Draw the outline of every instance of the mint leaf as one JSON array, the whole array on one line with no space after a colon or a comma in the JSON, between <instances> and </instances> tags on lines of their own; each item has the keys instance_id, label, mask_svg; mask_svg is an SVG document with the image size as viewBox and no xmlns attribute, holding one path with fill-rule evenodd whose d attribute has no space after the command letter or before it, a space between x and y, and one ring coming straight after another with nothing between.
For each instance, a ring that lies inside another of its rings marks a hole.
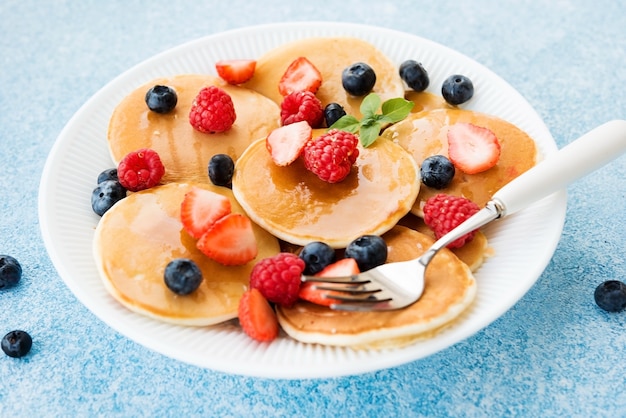
<instances>
[{"instance_id":1,"label":"mint leaf","mask_svg":"<svg viewBox=\"0 0 626 418\"><path fill-rule=\"evenodd\" d=\"M387 122L391 123L395 123L400 121L407 117L414 105L414 103L410 101L406 100L402 98L393 98L386 101L382 104L382 114L385 118Z\"/></svg>"},{"instance_id":2,"label":"mint leaf","mask_svg":"<svg viewBox=\"0 0 626 418\"><path fill-rule=\"evenodd\" d=\"M379 96L375 93L369 93L363 100L360 107L361 114L362 114L364 119L375 115L379 108L381 104L381 100Z\"/></svg>"},{"instance_id":3,"label":"mint leaf","mask_svg":"<svg viewBox=\"0 0 626 418\"><path fill-rule=\"evenodd\" d=\"M382 125L377 121L365 125L361 125L359 132L359 139L362 146L366 148L375 142L379 135Z\"/></svg>"},{"instance_id":4,"label":"mint leaf","mask_svg":"<svg viewBox=\"0 0 626 418\"><path fill-rule=\"evenodd\" d=\"M400 98L396 98L390 99L381 104L381 98L375 93L370 93L361 101L360 111L362 115L362 121L351 115L345 115L335 122L329 129L337 129L359 134L360 143L363 147L367 147L374 143L378 137L383 126L398 122L407 117L414 105L413 102ZM377 113L380 108L381 113Z\"/></svg>"},{"instance_id":5,"label":"mint leaf","mask_svg":"<svg viewBox=\"0 0 626 418\"><path fill-rule=\"evenodd\" d=\"M337 129L350 132L355 133L359 130L360 126L359 120L355 117L351 115L344 115L330 126L329 129Z\"/></svg>"}]
</instances>

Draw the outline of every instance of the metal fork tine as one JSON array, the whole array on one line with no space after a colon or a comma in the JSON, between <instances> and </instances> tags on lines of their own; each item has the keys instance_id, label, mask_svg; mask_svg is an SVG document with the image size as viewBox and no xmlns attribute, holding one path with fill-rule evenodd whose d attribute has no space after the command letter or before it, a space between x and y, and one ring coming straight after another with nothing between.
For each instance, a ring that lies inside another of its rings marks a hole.
<instances>
[{"instance_id":1,"label":"metal fork tine","mask_svg":"<svg viewBox=\"0 0 626 418\"><path fill-rule=\"evenodd\" d=\"M301 279L303 283L304 282L315 282L328 283L349 284L353 284L357 285L370 283L370 280L361 278L360 280L358 275L349 276L329 277L325 277L309 276L303 275Z\"/></svg>"},{"instance_id":2,"label":"metal fork tine","mask_svg":"<svg viewBox=\"0 0 626 418\"><path fill-rule=\"evenodd\" d=\"M358 295L371 295L382 291L380 288L371 289L367 288L359 287L343 286L339 287L335 286L326 286L314 285L314 289L325 290L335 292L341 292L349 294Z\"/></svg>"}]
</instances>

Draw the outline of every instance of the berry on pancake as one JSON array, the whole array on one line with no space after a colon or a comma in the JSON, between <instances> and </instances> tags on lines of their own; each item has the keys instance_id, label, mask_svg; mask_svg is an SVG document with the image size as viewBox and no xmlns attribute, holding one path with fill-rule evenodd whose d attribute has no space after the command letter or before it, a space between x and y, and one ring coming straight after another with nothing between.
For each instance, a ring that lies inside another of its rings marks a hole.
<instances>
[{"instance_id":1,"label":"berry on pancake","mask_svg":"<svg viewBox=\"0 0 626 418\"><path fill-rule=\"evenodd\" d=\"M254 259L258 253L258 249L256 240L251 221L246 216L236 213L232 213L223 217L213 224L213 226L206 231L197 242L197 248L208 257L223 265L229 266L242 265Z\"/></svg>"},{"instance_id":2,"label":"berry on pancake","mask_svg":"<svg viewBox=\"0 0 626 418\"><path fill-rule=\"evenodd\" d=\"M145 101L149 109L157 113L161 113L163 114L171 112L176 106L178 98L176 91L171 86L155 85L146 92Z\"/></svg>"},{"instance_id":3,"label":"berry on pancake","mask_svg":"<svg viewBox=\"0 0 626 418\"><path fill-rule=\"evenodd\" d=\"M474 93L474 87L472 82L467 76L455 74L449 77L443 82L441 90L442 95L449 104L456 106L466 102L472 98Z\"/></svg>"},{"instance_id":4,"label":"berry on pancake","mask_svg":"<svg viewBox=\"0 0 626 418\"><path fill-rule=\"evenodd\" d=\"M197 240L214 225L213 224L223 217L231 213L231 202L226 196L198 187L193 187L190 191L186 193L181 204L180 216L183 227L188 234Z\"/></svg>"},{"instance_id":5,"label":"berry on pancake","mask_svg":"<svg viewBox=\"0 0 626 418\"><path fill-rule=\"evenodd\" d=\"M214 133L225 132L231 128L236 119L236 114L233 102L230 96L223 90L215 86L209 86L200 90L193 102L189 115L189 120L192 126L197 130L204 133Z\"/></svg>"},{"instance_id":6,"label":"berry on pancake","mask_svg":"<svg viewBox=\"0 0 626 418\"><path fill-rule=\"evenodd\" d=\"M279 330L278 320L274 311L268 302L258 289L252 288L245 292L240 300L238 308L238 316L241 327L247 335L256 340L262 342L269 342L273 340L278 336Z\"/></svg>"},{"instance_id":7,"label":"berry on pancake","mask_svg":"<svg viewBox=\"0 0 626 418\"><path fill-rule=\"evenodd\" d=\"M319 289L315 288L316 283L310 282L304 282L300 287L299 294L299 298L318 305L329 306L334 303L336 303L336 300L332 299L333 291ZM338 277L355 275L360 273L356 260L352 258L344 258L329 265L314 276L321 277Z\"/></svg>"},{"instance_id":8,"label":"berry on pancake","mask_svg":"<svg viewBox=\"0 0 626 418\"><path fill-rule=\"evenodd\" d=\"M266 146L274 163L280 166L287 166L296 160L300 155L304 147L312 137L312 130L310 125L305 121L298 122L283 126L276 129L271 132L266 139Z\"/></svg>"},{"instance_id":9,"label":"berry on pancake","mask_svg":"<svg viewBox=\"0 0 626 418\"><path fill-rule=\"evenodd\" d=\"M309 91L313 93L317 92L322 83L322 77L320 72L306 57L299 57L294 60L287 68L285 72L280 79L278 88L281 95L286 96L291 93L298 91Z\"/></svg>"},{"instance_id":10,"label":"berry on pancake","mask_svg":"<svg viewBox=\"0 0 626 418\"><path fill-rule=\"evenodd\" d=\"M336 261L336 256L335 249L326 243L319 241L312 241L303 246L298 256L305 262L305 268L303 273L309 275L316 274L323 270L326 267Z\"/></svg>"},{"instance_id":11,"label":"berry on pancake","mask_svg":"<svg viewBox=\"0 0 626 418\"><path fill-rule=\"evenodd\" d=\"M427 200L423 208L424 216L424 222L434 231L437 240L455 228L481 209L473 202L463 197L444 194L440 193ZM447 245L448 248L459 248L474 238L476 231L473 231Z\"/></svg>"},{"instance_id":12,"label":"berry on pancake","mask_svg":"<svg viewBox=\"0 0 626 418\"><path fill-rule=\"evenodd\" d=\"M251 271L250 280L250 286L259 290L268 301L287 306L292 305L298 298L298 294L301 282L301 276L305 266L305 262L299 257L293 253L282 252L272 257L266 258L258 262Z\"/></svg>"},{"instance_id":13,"label":"berry on pancake","mask_svg":"<svg viewBox=\"0 0 626 418\"><path fill-rule=\"evenodd\" d=\"M317 175L321 180L331 183L339 182L345 179L348 175L360 152L357 147L359 140L355 134L349 132L333 129L315 139L308 142L305 146L303 151L305 167L310 171Z\"/></svg>"},{"instance_id":14,"label":"berry on pancake","mask_svg":"<svg viewBox=\"0 0 626 418\"><path fill-rule=\"evenodd\" d=\"M118 165L118 175L119 183L126 189L135 192L157 186L165 173L165 169L157 152L148 148L143 148L129 153L122 159Z\"/></svg>"},{"instance_id":15,"label":"berry on pancake","mask_svg":"<svg viewBox=\"0 0 626 418\"><path fill-rule=\"evenodd\" d=\"M312 128L320 128L324 119L324 110L321 101L316 97L314 93L306 91L296 91L287 95L281 103L281 125L287 125L296 122L303 121L307 121Z\"/></svg>"},{"instance_id":16,"label":"berry on pancake","mask_svg":"<svg viewBox=\"0 0 626 418\"><path fill-rule=\"evenodd\" d=\"M447 136L448 142L448 155L453 164L462 171L467 174L475 174L487 170L496 165L499 159L501 151L500 143L494 133L489 129L469 123L456 123L449 128Z\"/></svg>"},{"instance_id":17,"label":"berry on pancake","mask_svg":"<svg viewBox=\"0 0 626 418\"><path fill-rule=\"evenodd\" d=\"M251 79L254 74L256 66L256 60L240 59L233 59L231 60L223 60L216 62L215 67L219 76L228 83L235 85L241 84Z\"/></svg>"},{"instance_id":18,"label":"berry on pancake","mask_svg":"<svg viewBox=\"0 0 626 418\"><path fill-rule=\"evenodd\" d=\"M214 185L231 188L232 186L232 177L234 173L234 162L231 156L227 154L220 153L212 156L208 165L208 175L210 180Z\"/></svg>"}]
</instances>

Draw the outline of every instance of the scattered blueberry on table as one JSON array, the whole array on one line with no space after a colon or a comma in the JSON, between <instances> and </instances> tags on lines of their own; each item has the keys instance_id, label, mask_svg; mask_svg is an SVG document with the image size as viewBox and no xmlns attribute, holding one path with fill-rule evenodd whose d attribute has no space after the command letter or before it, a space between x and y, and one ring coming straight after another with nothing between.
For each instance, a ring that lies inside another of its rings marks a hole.
<instances>
[{"instance_id":1,"label":"scattered blueberry on table","mask_svg":"<svg viewBox=\"0 0 626 418\"><path fill-rule=\"evenodd\" d=\"M22 275L22 268L18 260L11 256L7 255L0 255L0 290L11 287L15 286L20 280Z\"/></svg>"},{"instance_id":2,"label":"scattered blueberry on table","mask_svg":"<svg viewBox=\"0 0 626 418\"><path fill-rule=\"evenodd\" d=\"M609 312L618 312L626 309L626 284L617 280L608 280L597 286L594 292L594 298L597 305L602 309Z\"/></svg>"},{"instance_id":3,"label":"scattered blueberry on table","mask_svg":"<svg viewBox=\"0 0 626 418\"><path fill-rule=\"evenodd\" d=\"M14 358L19 358L28 354L32 346L32 338L27 332L20 330L13 330L6 334L2 339L0 343L1 349L7 355Z\"/></svg>"}]
</instances>

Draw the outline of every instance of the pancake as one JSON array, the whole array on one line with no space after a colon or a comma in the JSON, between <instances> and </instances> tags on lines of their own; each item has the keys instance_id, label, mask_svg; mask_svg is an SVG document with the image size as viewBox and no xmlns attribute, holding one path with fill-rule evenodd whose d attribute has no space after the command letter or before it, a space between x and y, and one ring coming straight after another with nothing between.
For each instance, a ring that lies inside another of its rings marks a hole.
<instances>
[{"instance_id":1,"label":"pancake","mask_svg":"<svg viewBox=\"0 0 626 418\"><path fill-rule=\"evenodd\" d=\"M293 338L302 342L358 348L371 348L376 349L393 348L405 346L419 339L431 337L436 332L456 319L474 300L476 292L476 282L468 267L455 256L450 250L444 249L437 254L427 269L423 294L418 301L406 308L394 311L376 312L350 312L334 311L326 307L306 302L300 301L290 307L278 307L277 311L280 324L287 334ZM418 257L432 244L433 240L425 235L403 226L397 226L383 236L389 247L388 262L408 260Z\"/></svg>"},{"instance_id":2,"label":"pancake","mask_svg":"<svg viewBox=\"0 0 626 418\"><path fill-rule=\"evenodd\" d=\"M411 110L411 113L416 113L439 109L454 109L455 107L447 103L442 96L433 94L428 92L418 92L407 90L405 93L405 99L410 101L414 104Z\"/></svg>"},{"instance_id":3,"label":"pancake","mask_svg":"<svg viewBox=\"0 0 626 418\"><path fill-rule=\"evenodd\" d=\"M322 241L335 248L344 248L353 240L365 234L381 234L392 228L411 208L419 190L419 174L415 162L407 152L390 141L380 139L368 148L359 147L359 156L348 177L341 182L332 184L323 181L305 168L301 157L289 166L277 166L271 159L264 140L260 140L251 145L236 163L232 184L233 193L250 218L275 236L292 244L305 245L312 241Z\"/></svg>"},{"instance_id":4,"label":"pancake","mask_svg":"<svg viewBox=\"0 0 626 418\"><path fill-rule=\"evenodd\" d=\"M105 287L115 299L131 310L147 316L173 324L199 326L215 324L236 317L239 300L249 283L249 273L258 260L279 253L278 240L253 223L259 251L257 258L243 266L227 267L213 261L202 254L195 246L196 241L185 232L179 219L181 203L185 194L194 184L171 183L131 194L116 204L103 215L95 231L93 250L97 268ZM193 259L202 270L203 280L199 288L191 294L184 296L176 295L165 286L163 275L165 267L172 259L181 257ZM229 189L205 184L195 185L228 196L232 204L232 211L242 213L242 208L238 205Z\"/></svg>"},{"instance_id":5,"label":"pancake","mask_svg":"<svg viewBox=\"0 0 626 418\"><path fill-rule=\"evenodd\" d=\"M316 95L325 106L333 101L342 105L348 114L361 118L360 106L363 97L355 97L348 94L343 88L341 79L343 69L357 62L365 62L373 68L377 77L376 83L372 91L378 94L383 101L390 99L404 96L404 86L399 74L397 66L392 62L379 50L370 43L356 38L345 37L319 38L315 37L299 40L284 44L266 53L257 60L255 73L252 79L244 85L270 98L278 104L282 102L283 98L278 90L279 82L288 66L298 57L304 56L319 70L322 76L322 84Z\"/></svg>"},{"instance_id":6,"label":"pancake","mask_svg":"<svg viewBox=\"0 0 626 418\"><path fill-rule=\"evenodd\" d=\"M479 207L483 207L497 190L536 164L537 152L535 142L523 131L514 125L497 117L472 111L451 108L433 110L410 114L406 119L386 129L381 137L395 142L408 151L420 166L425 157L438 154L447 155L447 131L450 126L459 122L464 122L487 128L494 132L501 144L501 154L498 163L492 168L477 174L469 175L457 170L452 182L445 189L439 190L421 185L419 196L410 212L423 217L423 205L426 200L438 193L445 193L464 197L476 203Z\"/></svg>"},{"instance_id":7,"label":"pancake","mask_svg":"<svg viewBox=\"0 0 626 418\"><path fill-rule=\"evenodd\" d=\"M115 109L110 120L108 132L108 144L113 161L117 164L127 153L143 148L151 148L158 152L166 170L162 182L191 181L208 182L207 166L210 159L215 154L222 153L230 155L233 159L237 159L250 143L259 138L265 137L269 132L279 126L279 108L275 103L256 92L241 87L231 86L214 76L189 74L156 79L136 89L123 99ZM202 133L194 129L189 122L189 112L193 101L200 90L208 85L215 85L226 91L232 97L237 117L233 126L227 132L212 134ZM171 112L164 115L149 110L144 99L147 90L156 84L167 85L175 89L178 96L177 107Z\"/></svg>"}]
</instances>

